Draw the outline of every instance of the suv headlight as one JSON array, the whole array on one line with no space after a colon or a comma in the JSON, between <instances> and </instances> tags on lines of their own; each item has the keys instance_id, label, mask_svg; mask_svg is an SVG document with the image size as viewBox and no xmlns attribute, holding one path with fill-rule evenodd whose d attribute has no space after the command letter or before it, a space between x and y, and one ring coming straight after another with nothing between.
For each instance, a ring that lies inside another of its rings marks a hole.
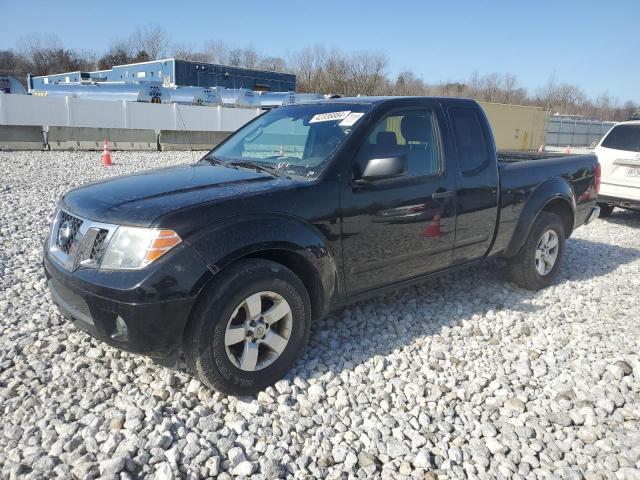
<instances>
[{"instance_id":1,"label":"suv headlight","mask_svg":"<svg viewBox=\"0 0 640 480\"><path fill-rule=\"evenodd\" d=\"M142 269L159 258L181 242L179 235L172 230L145 228L120 226L111 239L106 249L100 265L100 269Z\"/></svg>"}]
</instances>

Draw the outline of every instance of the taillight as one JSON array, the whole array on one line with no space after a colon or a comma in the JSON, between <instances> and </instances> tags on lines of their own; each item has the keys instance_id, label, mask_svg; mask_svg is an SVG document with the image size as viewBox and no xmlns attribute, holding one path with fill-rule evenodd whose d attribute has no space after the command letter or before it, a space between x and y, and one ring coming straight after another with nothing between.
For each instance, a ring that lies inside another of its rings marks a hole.
<instances>
[{"instance_id":1,"label":"taillight","mask_svg":"<svg viewBox=\"0 0 640 480\"><path fill-rule=\"evenodd\" d=\"M601 182L601 166L599 162L596 164L595 171L595 179L594 186L595 194L598 195L600 190Z\"/></svg>"}]
</instances>

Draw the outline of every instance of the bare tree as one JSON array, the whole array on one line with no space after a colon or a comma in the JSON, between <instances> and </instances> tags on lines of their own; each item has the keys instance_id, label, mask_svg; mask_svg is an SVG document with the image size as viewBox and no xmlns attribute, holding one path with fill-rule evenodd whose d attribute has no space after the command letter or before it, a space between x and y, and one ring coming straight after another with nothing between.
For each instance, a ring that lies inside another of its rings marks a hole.
<instances>
[{"instance_id":1,"label":"bare tree","mask_svg":"<svg viewBox=\"0 0 640 480\"><path fill-rule=\"evenodd\" d=\"M277 56L268 56L263 58L259 61L258 68L265 70L273 71L278 72L283 72L287 71L286 61L282 58Z\"/></svg>"},{"instance_id":2,"label":"bare tree","mask_svg":"<svg viewBox=\"0 0 640 480\"><path fill-rule=\"evenodd\" d=\"M634 114L640 112L640 105L635 103L631 101L626 101L620 110L619 115L619 120L627 120L631 119Z\"/></svg>"},{"instance_id":3,"label":"bare tree","mask_svg":"<svg viewBox=\"0 0 640 480\"><path fill-rule=\"evenodd\" d=\"M242 59L243 53L241 48L234 48L228 52L228 55L226 64L230 65L231 66L236 66L238 67L242 65Z\"/></svg>"},{"instance_id":4,"label":"bare tree","mask_svg":"<svg viewBox=\"0 0 640 480\"><path fill-rule=\"evenodd\" d=\"M241 58L241 66L247 68L257 68L260 60L260 56L251 46L246 48L242 49Z\"/></svg>"},{"instance_id":5,"label":"bare tree","mask_svg":"<svg viewBox=\"0 0 640 480\"><path fill-rule=\"evenodd\" d=\"M95 54L89 51L80 51L64 48L57 36L29 35L18 40L18 53L14 55L15 68L22 72L29 72L35 75L43 75L81 70L89 70L94 68L96 59Z\"/></svg>"},{"instance_id":6,"label":"bare tree","mask_svg":"<svg viewBox=\"0 0 640 480\"><path fill-rule=\"evenodd\" d=\"M7 72L12 72L18 70L21 66L21 58L12 51L10 50L0 50L0 72L4 73Z\"/></svg>"},{"instance_id":7,"label":"bare tree","mask_svg":"<svg viewBox=\"0 0 640 480\"><path fill-rule=\"evenodd\" d=\"M52 71L53 66L49 58L52 51L56 50L61 48L61 43L58 37L53 35L49 35L45 36L37 34L22 37L17 41L19 55L21 56L29 71L35 75L44 75L55 72Z\"/></svg>"},{"instance_id":8,"label":"bare tree","mask_svg":"<svg viewBox=\"0 0 640 480\"><path fill-rule=\"evenodd\" d=\"M129 40L132 49L138 52L142 51L146 52L151 60L154 60L162 58L166 56L170 44L168 35L162 27L149 24L143 27L140 27L134 31Z\"/></svg>"},{"instance_id":9,"label":"bare tree","mask_svg":"<svg viewBox=\"0 0 640 480\"><path fill-rule=\"evenodd\" d=\"M410 71L404 71L399 73L395 81L392 91L393 95L408 96L417 96L426 95L427 91L427 88L422 79L416 77L414 73Z\"/></svg>"},{"instance_id":10,"label":"bare tree","mask_svg":"<svg viewBox=\"0 0 640 480\"><path fill-rule=\"evenodd\" d=\"M616 102L609 94L608 92L602 92L596 99L595 104L597 116L601 119L607 119L612 117L613 111L613 106Z\"/></svg>"},{"instance_id":11,"label":"bare tree","mask_svg":"<svg viewBox=\"0 0 640 480\"><path fill-rule=\"evenodd\" d=\"M322 45L307 46L292 56L290 60L290 65L297 77L298 90L302 92L327 92L321 80L322 74L322 67L326 64L327 53L326 48Z\"/></svg>"},{"instance_id":12,"label":"bare tree","mask_svg":"<svg viewBox=\"0 0 640 480\"><path fill-rule=\"evenodd\" d=\"M503 86L503 97L502 102L506 104L511 104L515 98L518 91L519 90L517 76L513 74L508 73L503 76L502 88Z\"/></svg>"},{"instance_id":13,"label":"bare tree","mask_svg":"<svg viewBox=\"0 0 640 480\"><path fill-rule=\"evenodd\" d=\"M348 54L336 49L327 50L322 44L304 48L290 58L290 68L298 76L298 89L303 92L339 93L345 95L369 95L389 92L391 87L386 75L388 60L384 53L364 51Z\"/></svg>"},{"instance_id":14,"label":"bare tree","mask_svg":"<svg viewBox=\"0 0 640 480\"><path fill-rule=\"evenodd\" d=\"M349 87L352 94L372 95L384 93L383 90L385 85L386 73L386 69L388 65L388 59L385 54L378 52L360 51L344 59L348 73L350 83Z\"/></svg>"},{"instance_id":15,"label":"bare tree","mask_svg":"<svg viewBox=\"0 0 640 480\"><path fill-rule=\"evenodd\" d=\"M447 97L451 96L456 97L466 97L477 98L477 96L471 95L469 87L465 83L457 82L447 82L439 84L430 85L427 90L429 95L438 96L443 96Z\"/></svg>"},{"instance_id":16,"label":"bare tree","mask_svg":"<svg viewBox=\"0 0 640 480\"><path fill-rule=\"evenodd\" d=\"M349 77L349 66L348 61L339 50L333 50L328 53L324 64L319 72L317 72L317 77L320 81L321 91L329 93L340 93L344 95L358 95L351 83Z\"/></svg>"},{"instance_id":17,"label":"bare tree","mask_svg":"<svg viewBox=\"0 0 640 480\"><path fill-rule=\"evenodd\" d=\"M222 40L218 39L206 41L204 48L204 53L208 61L212 63L223 64L229 64L229 54L230 48L228 44Z\"/></svg>"},{"instance_id":18,"label":"bare tree","mask_svg":"<svg viewBox=\"0 0 640 480\"><path fill-rule=\"evenodd\" d=\"M201 62L207 62L208 58L206 54L199 51L191 45L186 43L175 43L172 48L172 56L179 59L186 60Z\"/></svg>"},{"instance_id":19,"label":"bare tree","mask_svg":"<svg viewBox=\"0 0 640 480\"><path fill-rule=\"evenodd\" d=\"M550 76L545 85L539 89L538 98L537 103L541 105L546 110L551 110L552 106L557 102L558 94L558 86L555 72L550 75Z\"/></svg>"},{"instance_id":20,"label":"bare tree","mask_svg":"<svg viewBox=\"0 0 640 480\"><path fill-rule=\"evenodd\" d=\"M99 59L97 63L99 69L104 70L113 68L113 66L139 62L143 62L151 60L149 54L144 50L136 50L128 40L117 40L111 44L108 51L101 57Z\"/></svg>"}]
</instances>

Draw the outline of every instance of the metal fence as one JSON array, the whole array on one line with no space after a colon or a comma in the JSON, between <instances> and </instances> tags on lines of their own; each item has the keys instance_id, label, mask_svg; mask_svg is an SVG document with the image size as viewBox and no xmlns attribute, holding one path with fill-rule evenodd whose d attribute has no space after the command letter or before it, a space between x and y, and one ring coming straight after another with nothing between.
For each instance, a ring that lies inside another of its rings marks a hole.
<instances>
[{"instance_id":1,"label":"metal fence","mask_svg":"<svg viewBox=\"0 0 640 480\"><path fill-rule=\"evenodd\" d=\"M0 93L0 125L28 125L130 129L173 130L204 131L234 131L263 112L258 108L233 108L181 105L175 104L156 104L136 102L87 100L69 97L41 97Z\"/></svg>"},{"instance_id":2,"label":"metal fence","mask_svg":"<svg viewBox=\"0 0 640 480\"><path fill-rule=\"evenodd\" d=\"M573 119L550 117L547 124L547 131L545 145L551 147L587 147L596 142L616 124L616 122L600 121L581 119Z\"/></svg>"}]
</instances>

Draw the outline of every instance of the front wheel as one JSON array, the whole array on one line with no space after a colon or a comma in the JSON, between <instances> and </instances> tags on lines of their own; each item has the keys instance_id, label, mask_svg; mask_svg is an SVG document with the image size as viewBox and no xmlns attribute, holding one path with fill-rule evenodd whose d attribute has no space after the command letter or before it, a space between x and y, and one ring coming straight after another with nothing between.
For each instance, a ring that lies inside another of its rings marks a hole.
<instances>
[{"instance_id":1,"label":"front wheel","mask_svg":"<svg viewBox=\"0 0 640 480\"><path fill-rule=\"evenodd\" d=\"M186 361L204 384L223 393L234 395L245 395L254 394L282 378L300 356L307 342L310 327L311 311L309 298L303 283L292 271L280 264L262 259L249 259L238 262L222 273L220 277L205 294L196 310L185 335L184 345Z\"/></svg>"},{"instance_id":2,"label":"front wheel","mask_svg":"<svg viewBox=\"0 0 640 480\"><path fill-rule=\"evenodd\" d=\"M565 242L565 233L563 223L557 215L549 212L541 212L537 218L525 243L517 255L510 259L509 265L510 275L513 281L520 287L531 290L539 290L550 285L557 275L564 254Z\"/></svg>"}]
</instances>

